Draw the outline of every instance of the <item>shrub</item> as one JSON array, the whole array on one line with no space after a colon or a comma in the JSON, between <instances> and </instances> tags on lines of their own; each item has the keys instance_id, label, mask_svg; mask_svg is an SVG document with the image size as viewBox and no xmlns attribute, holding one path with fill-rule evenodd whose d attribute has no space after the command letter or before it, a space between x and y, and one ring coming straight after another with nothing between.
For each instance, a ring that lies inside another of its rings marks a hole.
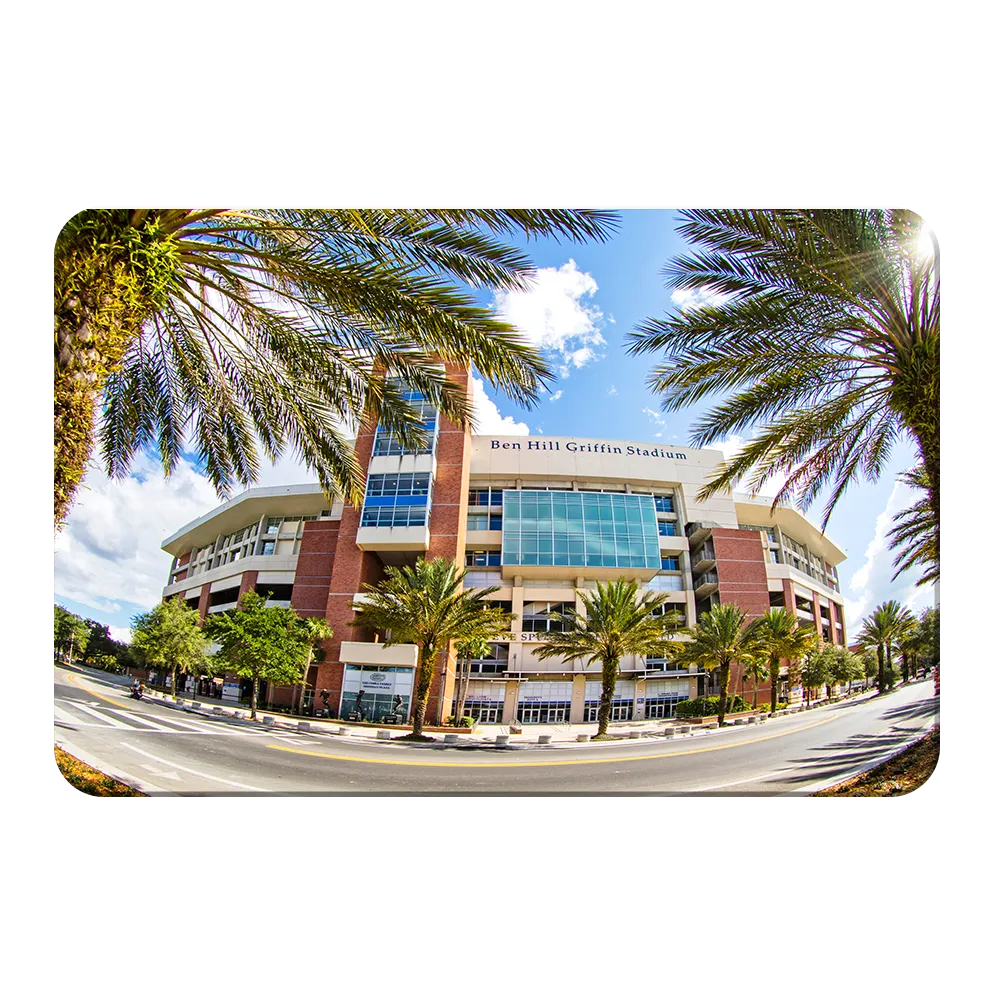
<instances>
[{"instance_id":1,"label":"shrub","mask_svg":"<svg viewBox=\"0 0 1000 1000\"><path fill-rule=\"evenodd\" d=\"M474 728L476 723L475 717L469 716L463 716L456 721L456 716L450 716L447 721L447 726L455 726L469 728Z\"/></svg>"},{"instance_id":2,"label":"shrub","mask_svg":"<svg viewBox=\"0 0 1000 1000\"><path fill-rule=\"evenodd\" d=\"M770 703L759 704L757 709L758 713L766 713L771 711ZM776 711L787 708L788 702L778 702Z\"/></svg>"},{"instance_id":3,"label":"shrub","mask_svg":"<svg viewBox=\"0 0 1000 1000\"><path fill-rule=\"evenodd\" d=\"M701 697L678 703L675 708L675 714L680 717L717 716L719 711L719 697L713 697L707 698ZM752 706L738 695L730 695L727 701L727 712L740 712L752 710Z\"/></svg>"}]
</instances>

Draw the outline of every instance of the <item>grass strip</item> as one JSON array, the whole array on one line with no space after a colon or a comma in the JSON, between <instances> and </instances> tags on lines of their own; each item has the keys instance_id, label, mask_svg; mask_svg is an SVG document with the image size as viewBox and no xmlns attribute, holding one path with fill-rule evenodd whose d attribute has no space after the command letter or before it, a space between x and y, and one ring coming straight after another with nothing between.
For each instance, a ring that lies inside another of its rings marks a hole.
<instances>
[{"instance_id":1,"label":"grass strip","mask_svg":"<svg viewBox=\"0 0 1000 1000\"><path fill-rule=\"evenodd\" d=\"M69 783L79 790L90 795L105 797L110 796L145 797L142 793L87 765L59 748L54 747L55 758L60 771Z\"/></svg>"}]
</instances>

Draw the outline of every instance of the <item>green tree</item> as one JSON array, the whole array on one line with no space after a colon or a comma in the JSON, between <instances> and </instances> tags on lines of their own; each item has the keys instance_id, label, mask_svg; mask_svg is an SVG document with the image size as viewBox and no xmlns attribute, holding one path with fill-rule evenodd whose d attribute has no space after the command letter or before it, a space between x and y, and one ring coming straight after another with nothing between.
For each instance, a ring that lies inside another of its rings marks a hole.
<instances>
[{"instance_id":1,"label":"green tree","mask_svg":"<svg viewBox=\"0 0 1000 1000\"><path fill-rule=\"evenodd\" d=\"M680 648L680 643L672 641L671 636L682 628L683 619L674 609L663 611L665 594L656 592L639 593L636 581L621 578L605 583L598 581L595 591L576 591L577 599L585 608L582 614L574 608L550 613L550 618L563 631L549 632L549 638L534 650L539 661L557 657L567 663L583 659L587 665L601 663L602 687L598 716L598 730L595 739L605 739L621 662L623 656L666 657L674 655Z\"/></svg>"},{"instance_id":2,"label":"green tree","mask_svg":"<svg viewBox=\"0 0 1000 1000\"><path fill-rule=\"evenodd\" d=\"M897 601L891 600L882 603L863 621L859 641L863 646L874 650L878 661L878 682L880 694L891 689L893 668L893 646L907 634L914 626L914 616Z\"/></svg>"},{"instance_id":3,"label":"green tree","mask_svg":"<svg viewBox=\"0 0 1000 1000\"><path fill-rule=\"evenodd\" d=\"M291 447L309 465L327 492L360 501L365 483L352 448L338 428L372 416L414 446L422 435L419 415L382 375L396 375L465 427L472 418L467 394L437 369L438 360L476 368L492 384L523 405L532 405L552 375L536 350L490 309L477 305L473 287L524 288L531 275L531 259L504 239L510 236L605 240L618 226L613 213L585 210L436 210L104 209L83 211L68 221L56 240L54 302L55 436L55 519L60 525L71 505L92 449L95 407L103 411L97 433L108 475L124 476L136 452L155 447L167 475L175 468L189 434L219 492L257 480L260 452L272 461Z\"/></svg>"},{"instance_id":4,"label":"green tree","mask_svg":"<svg viewBox=\"0 0 1000 1000\"><path fill-rule=\"evenodd\" d=\"M185 673L196 673L206 667L209 641L199 624L198 610L188 607L180 595L162 602L150 611L132 617L132 652L139 654L144 663L169 670L171 681L171 694L176 697L176 676L178 668Z\"/></svg>"},{"instance_id":5,"label":"green tree","mask_svg":"<svg viewBox=\"0 0 1000 1000\"><path fill-rule=\"evenodd\" d=\"M421 739L427 704L436 664L442 652L446 654L452 642L467 642L478 638L489 639L509 631L511 618L508 612L484 602L498 587L464 590L465 572L446 559L439 558L428 562L419 558L414 566L386 566L387 578L374 585L366 584L363 599L353 604L355 616L349 626L371 630L385 635L385 645L414 644L417 648L417 667L411 738Z\"/></svg>"},{"instance_id":6,"label":"green tree","mask_svg":"<svg viewBox=\"0 0 1000 1000\"><path fill-rule=\"evenodd\" d=\"M771 608L751 624L755 644L767 658L769 675L771 683L771 712L777 711L778 687L781 670L781 660L786 659L793 663L799 661L817 645L818 637L814 629L800 626L795 615L784 608Z\"/></svg>"},{"instance_id":7,"label":"green tree","mask_svg":"<svg viewBox=\"0 0 1000 1000\"><path fill-rule=\"evenodd\" d=\"M745 678L753 683L753 708L756 709L758 704L758 688L760 683L768 679L770 675L770 658L764 651L751 657L747 657L742 665L741 678L741 697L742 695L742 683ZM776 709L776 705L772 703L772 711Z\"/></svg>"},{"instance_id":8,"label":"green tree","mask_svg":"<svg viewBox=\"0 0 1000 1000\"><path fill-rule=\"evenodd\" d=\"M727 603L714 606L699 616L696 625L684 629L681 633L691 637L691 641L681 644L678 658L680 662L699 665L706 669L717 671L720 690L718 721L720 726L724 723L729 697L729 684L732 665L745 659L752 662L762 651L746 612L737 605Z\"/></svg>"},{"instance_id":9,"label":"green tree","mask_svg":"<svg viewBox=\"0 0 1000 1000\"><path fill-rule=\"evenodd\" d=\"M931 607L924 610L919 619L918 628L922 642L922 651L920 658L925 668L938 665L940 660L940 612L938 608Z\"/></svg>"},{"instance_id":10,"label":"green tree","mask_svg":"<svg viewBox=\"0 0 1000 1000\"><path fill-rule=\"evenodd\" d=\"M59 605L54 605L54 648L68 658L68 662L72 665L74 653L82 659L86 651L91 632L89 624L83 619Z\"/></svg>"},{"instance_id":11,"label":"green tree","mask_svg":"<svg viewBox=\"0 0 1000 1000\"><path fill-rule=\"evenodd\" d=\"M703 447L732 433L753 433L748 443L704 486L700 498L731 487L745 475L756 492L771 475L784 477L775 502L794 500L804 507L827 490L823 526L850 483L862 476L873 482L881 475L899 435L909 435L920 452L932 522L939 525L939 386L940 296L937 260L922 247L920 218L907 210L789 210L685 210L678 233L699 250L675 259L665 270L669 287L714 295L712 303L663 318L649 318L632 334L631 353L664 351L664 361L652 369L649 382L667 410L678 410L709 397L721 396L692 428L692 445Z\"/></svg>"},{"instance_id":12,"label":"green tree","mask_svg":"<svg viewBox=\"0 0 1000 1000\"><path fill-rule=\"evenodd\" d=\"M870 687L872 682L878 676L878 661L872 647L868 647L861 641L861 650L859 654L861 660L865 683L866 688Z\"/></svg>"},{"instance_id":13,"label":"green tree","mask_svg":"<svg viewBox=\"0 0 1000 1000\"><path fill-rule=\"evenodd\" d=\"M818 650L806 655L803 663L801 673L802 683L805 691L807 707L811 705L812 694L828 682L829 674L829 666L827 661Z\"/></svg>"},{"instance_id":14,"label":"green tree","mask_svg":"<svg viewBox=\"0 0 1000 1000\"><path fill-rule=\"evenodd\" d=\"M864 674L864 669L859 657L846 648L826 643L815 656L822 662L826 675L827 692L829 697L833 696L832 684L846 685L848 690L852 682L862 678Z\"/></svg>"},{"instance_id":15,"label":"green tree","mask_svg":"<svg viewBox=\"0 0 1000 1000\"><path fill-rule=\"evenodd\" d=\"M301 714L304 695L307 684L309 671L316 652L320 647L320 643L333 637L333 631L326 619L314 617L299 618L299 626L308 644L306 660L302 675L302 682L299 688L295 707L296 713Z\"/></svg>"},{"instance_id":16,"label":"green tree","mask_svg":"<svg viewBox=\"0 0 1000 1000\"><path fill-rule=\"evenodd\" d=\"M302 620L291 607L267 606L267 597L248 590L240 598L236 610L209 615L205 623L205 632L219 647L212 659L226 670L251 681L250 718L256 719L258 686L261 680L280 685L294 684L300 680L312 647L308 631L302 627Z\"/></svg>"},{"instance_id":17,"label":"green tree","mask_svg":"<svg viewBox=\"0 0 1000 1000\"><path fill-rule=\"evenodd\" d=\"M488 657L493 652L490 642L484 638L472 638L456 644L456 653L460 669L457 687L455 714L456 725L464 715L469 682L471 675L471 665L473 660Z\"/></svg>"}]
</instances>

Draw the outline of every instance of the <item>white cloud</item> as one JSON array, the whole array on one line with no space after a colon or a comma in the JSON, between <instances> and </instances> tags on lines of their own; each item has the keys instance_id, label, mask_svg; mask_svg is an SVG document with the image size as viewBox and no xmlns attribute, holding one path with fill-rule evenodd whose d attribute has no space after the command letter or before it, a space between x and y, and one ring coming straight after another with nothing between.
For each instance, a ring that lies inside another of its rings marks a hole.
<instances>
[{"instance_id":1,"label":"white cloud","mask_svg":"<svg viewBox=\"0 0 1000 1000\"><path fill-rule=\"evenodd\" d=\"M590 274L579 270L574 260L570 260L558 268L543 268L533 273L531 286L523 291L497 292L494 299L494 307L501 318L513 325L544 354L555 355L560 360L557 369L561 377L567 377L573 368L579 368L603 357L595 349L607 344L600 331L605 318L598 306L587 304L598 290L597 282Z\"/></svg>"},{"instance_id":2,"label":"white cloud","mask_svg":"<svg viewBox=\"0 0 1000 1000\"><path fill-rule=\"evenodd\" d=\"M554 402L559 400L563 394L563 390L560 389L556 392L550 395L550 402Z\"/></svg>"},{"instance_id":3,"label":"white cloud","mask_svg":"<svg viewBox=\"0 0 1000 1000\"><path fill-rule=\"evenodd\" d=\"M641 411L648 416L651 422L657 426L662 427L666 426L666 422L657 411L647 407Z\"/></svg>"},{"instance_id":4,"label":"white cloud","mask_svg":"<svg viewBox=\"0 0 1000 1000\"><path fill-rule=\"evenodd\" d=\"M615 396L619 393L615 385L611 385L611 386L607 391L607 395L611 396Z\"/></svg>"},{"instance_id":5,"label":"white cloud","mask_svg":"<svg viewBox=\"0 0 1000 1000\"><path fill-rule=\"evenodd\" d=\"M113 640L125 643L131 642L132 629L128 627L124 627L112 625L108 626L110 635Z\"/></svg>"},{"instance_id":6,"label":"white cloud","mask_svg":"<svg viewBox=\"0 0 1000 1000\"><path fill-rule=\"evenodd\" d=\"M921 570L915 568L902 574L893 582L895 554L888 547L887 534L891 530L893 515L910 507L921 496L920 492L897 480L882 512L876 518L873 536L865 552L866 562L852 575L848 586L851 596L845 598L845 608L849 638L853 639L862 621L878 605L888 600L897 600L916 614L934 603L934 592L931 586L916 587Z\"/></svg>"},{"instance_id":7,"label":"white cloud","mask_svg":"<svg viewBox=\"0 0 1000 1000\"><path fill-rule=\"evenodd\" d=\"M474 432L479 434L514 435L526 435L530 433L528 425L509 416L502 417L496 404L487 396L483 380L478 378L473 378L473 410Z\"/></svg>"},{"instance_id":8,"label":"white cloud","mask_svg":"<svg viewBox=\"0 0 1000 1000\"><path fill-rule=\"evenodd\" d=\"M694 288L680 288L673 291L671 295L671 301L683 312L690 312L701 308L721 306L732 297L732 293L726 293L716 292L704 286Z\"/></svg>"},{"instance_id":9,"label":"white cloud","mask_svg":"<svg viewBox=\"0 0 1000 1000\"><path fill-rule=\"evenodd\" d=\"M54 584L57 593L102 611L121 611L123 601L147 607L157 604L169 572L171 557L160 550L160 542L187 522L202 515L221 501L210 484L186 460L181 462L171 479L165 479L157 462L145 455L135 462L133 474L122 481L109 480L104 471L92 463L63 530L55 537Z\"/></svg>"}]
</instances>

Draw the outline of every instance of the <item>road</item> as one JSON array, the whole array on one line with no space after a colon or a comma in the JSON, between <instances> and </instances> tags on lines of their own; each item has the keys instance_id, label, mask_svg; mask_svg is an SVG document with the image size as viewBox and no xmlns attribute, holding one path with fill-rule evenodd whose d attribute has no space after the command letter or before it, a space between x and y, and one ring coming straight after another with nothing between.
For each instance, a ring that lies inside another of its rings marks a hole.
<instances>
[{"instance_id":1,"label":"road","mask_svg":"<svg viewBox=\"0 0 1000 1000\"><path fill-rule=\"evenodd\" d=\"M181 795L499 793L522 795L607 793L644 794L768 795L812 791L818 783L831 784L905 745L938 721L938 703L931 680L915 682L879 698L841 703L770 721L761 727L735 727L682 739L531 748L486 748L363 743L351 738L265 729L187 713L154 702L129 700L122 678L55 667L54 742L127 776L139 778L149 792Z\"/></svg>"}]
</instances>

